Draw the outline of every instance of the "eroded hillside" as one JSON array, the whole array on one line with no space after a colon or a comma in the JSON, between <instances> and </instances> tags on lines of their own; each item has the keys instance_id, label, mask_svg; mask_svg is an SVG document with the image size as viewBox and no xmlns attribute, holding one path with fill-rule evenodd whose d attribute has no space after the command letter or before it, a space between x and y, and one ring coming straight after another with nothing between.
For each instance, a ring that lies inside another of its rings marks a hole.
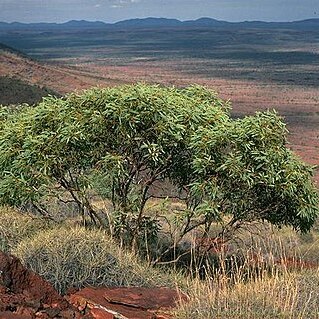
<instances>
[{"instance_id":1,"label":"eroded hillside","mask_svg":"<svg viewBox=\"0 0 319 319\"><path fill-rule=\"evenodd\" d=\"M17 85L23 83L25 86L30 85L35 85L44 91L48 90L60 94L64 94L75 90L79 90L100 84L109 85L116 84L118 81L97 76L89 72L79 71L75 69L42 63L32 59L14 50L1 45L0 48L0 75L4 80L4 77L18 80ZM12 85L12 95L15 95L15 89ZM11 86L14 80L11 80Z\"/></svg>"}]
</instances>

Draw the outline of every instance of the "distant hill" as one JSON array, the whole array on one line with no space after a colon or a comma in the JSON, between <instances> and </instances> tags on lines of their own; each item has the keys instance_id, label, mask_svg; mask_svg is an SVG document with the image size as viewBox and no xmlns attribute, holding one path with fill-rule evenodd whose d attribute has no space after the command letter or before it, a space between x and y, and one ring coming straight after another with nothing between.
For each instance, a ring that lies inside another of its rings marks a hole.
<instances>
[{"instance_id":1,"label":"distant hill","mask_svg":"<svg viewBox=\"0 0 319 319\"><path fill-rule=\"evenodd\" d=\"M99 21L74 20L63 23L27 23L11 22L13 23L0 22L0 30L42 30L59 29L63 30L68 29L79 29L128 28L147 28L186 27L210 27L214 28L218 27L229 28L255 28L274 29L278 28L293 29L303 29L301 30L315 29L319 28L319 19L311 19L289 22L273 22L255 21L233 22L222 21L211 18L205 17L195 20L181 21L176 19L158 18L150 17L148 18L123 20L115 23L106 23Z\"/></svg>"},{"instance_id":2,"label":"distant hill","mask_svg":"<svg viewBox=\"0 0 319 319\"><path fill-rule=\"evenodd\" d=\"M228 27L232 26L232 23L226 21L218 20L206 17L203 17L196 20L191 20L185 21L184 20L183 25L192 26L214 27L219 27L223 26L225 27L230 26Z\"/></svg>"},{"instance_id":3,"label":"distant hill","mask_svg":"<svg viewBox=\"0 0 319 319\"><path fill-rule=\"evenodd\" d=\"M0 80L0 105L21 104L23 103L34 104L38 103L43 97L49 94L56 94L55 92L45 87L41 87L23 80L16 76L11 76L13 75L7 73L5 69L10 69L10 66L5 67L4 64L8 62L12 64L15 57L22 60L27 59L26 55L15 49L1 43L0 44L0 69L1 73ZM11 59L9 58L11 55Z\"/></svg>"},{"instance_id":4,"label":"distant hill","mask_svg":"<svg viewBox=\"0 0 319 319\"><path fill-rule=\"evenodd\" d=\"M171 27L182 26L183 24L184 23L179 20L175 19L159 18L155 18L149 17L150 18L138 19L131 19L117 22L113 24L113 26L120 27Z\"/></svg>"},{"instance_id":5,"label":"distant hill","mask_svg":"<svg viewBox=\"0 0 319 319\"><path fill-rule=\"evenodd\" d=\"M42 88L36 85L32 85L19 79L5 76L0 76L0 105L7 105L29 103L27 104L31 105L35 104L42 100L43 97L50 94L57 94L52 91L46 88Z\"/></svg>"}]
</instances>

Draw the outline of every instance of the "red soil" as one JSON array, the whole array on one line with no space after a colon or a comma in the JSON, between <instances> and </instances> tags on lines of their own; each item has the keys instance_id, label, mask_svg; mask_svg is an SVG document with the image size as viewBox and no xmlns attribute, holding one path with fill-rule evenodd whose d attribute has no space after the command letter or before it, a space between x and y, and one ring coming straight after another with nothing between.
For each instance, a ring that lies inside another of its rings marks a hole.
<instances>
[{"instance_id":1,"label":"red soil","mask_svg":"<svg viewBox=\"0 0 319 319\"><path fill-rule=\"evenodd\" d=\"M78 71L75 69L36 62L36 61L8 52L2 51L0 55L0 76L6 76L15 77L28 83L42 87L46 87L61 94L64 94L73 91L87 88L101 84L102 85L114 85L119 83L110 79L104 79L91 73Z\"/></svg>"}]
</instances>

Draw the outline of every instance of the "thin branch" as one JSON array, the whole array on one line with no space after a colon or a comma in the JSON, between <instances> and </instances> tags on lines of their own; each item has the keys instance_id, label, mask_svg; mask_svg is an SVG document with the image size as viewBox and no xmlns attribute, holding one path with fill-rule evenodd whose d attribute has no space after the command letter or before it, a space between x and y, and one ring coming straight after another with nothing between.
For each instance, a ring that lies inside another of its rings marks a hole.
<instances>
[{"instance_id":1,"label":"thin branch","mask_svg":"<svg viewBox=\"0 0 319 319\"><path fill-rule=\"evenodd\" d=\"M46 209L39 204L38 205L33 202L31 203L32 205L43 217L54 221L54 219L47 210L48 209Z\"/></svg>"},{"instance_id":2,"label":"thin branch","mask_svg":"<svg viewBox=\"0 0 319 319\"><path fill-rule=\"evenodd\" d=\"M149 195L148 199L154 198L157 199L177 199L182 201L186 201L187 197L174 196L170 195L166 196L154 195Z\"/></svg>"}]
</instances>

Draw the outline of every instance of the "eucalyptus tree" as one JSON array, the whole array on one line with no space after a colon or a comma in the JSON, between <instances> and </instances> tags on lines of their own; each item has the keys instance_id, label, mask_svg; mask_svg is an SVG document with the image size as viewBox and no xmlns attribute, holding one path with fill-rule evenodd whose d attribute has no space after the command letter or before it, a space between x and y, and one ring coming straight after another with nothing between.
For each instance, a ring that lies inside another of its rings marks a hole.
<instances>
[{"instance_id":1,"label":"eucalyptus tree","mask_svg":"<svg viewBox=\"0 0 319 319\"><path fill-rule=\"evenodd\" d=\"M54 197L61 197L61 190L67 191L69 198L77 204L80 212L83 216L87 214L95 221L99 216L93 206L89 196L94 185L112 202L118 225L117 230L121 232L121 227L129 229L134 236L150 219L144 217L144 205L151 196L150 187L159 180L171 179L182 188L186 184L190 169L192 156L188 147L191 135L195 133L198 125L217 125L228 120L228 104L217 98L216 93L197 86L181 89L139 84L129 86L101 89L97 88L86 91L80 94L74 93L64 98L47 97L36 107L23 110L18 116L13 116L5 122L0 139L1 201L11 205L19 205L31 202L39 211L49 214L43 203L43 198Z\"/></svg>"},{"instance_id":2,"label":"eucalyptus tree","mask_svg":"<svg viewBox=\"0 0 319 319\"><path fill-rule=\"evenodd\" d=\"M227 237L245 224L257 220L266 220L277 225L289 225L300 231L309 231L318 213L318 193L311 179L311 169L303 163L287 148L286 141L287 130L280 117L274 112L266 112L236 120L231 119L229 103L219 99L215 92L199 86L191 86L186 88L164 87L156 85L137 84L108 88L95 88L79 93L73 93L63 98L49 97L33 108L23 108L20 112L6 113L1 117L0 154L0 200L2 204L20 206L30 202L42 214L51 215L46 204L50 198L57 198L65 202L75 202L82 217L89 216L94 222L104 224L105 220L95 207L93 195L100 194L113 204L110 228L120 237L129 234L130 241L134 242L139 234L148 231L156 234L159 224L144 213L147 200L155 196L152 187L159 182L169 182L182 196L183 210L176 213L179 229L178 242L191 230L202 227L205 235L209 235L212 224L219 223L223 229L222 236Z\"/></svg>"}]
</instances>

